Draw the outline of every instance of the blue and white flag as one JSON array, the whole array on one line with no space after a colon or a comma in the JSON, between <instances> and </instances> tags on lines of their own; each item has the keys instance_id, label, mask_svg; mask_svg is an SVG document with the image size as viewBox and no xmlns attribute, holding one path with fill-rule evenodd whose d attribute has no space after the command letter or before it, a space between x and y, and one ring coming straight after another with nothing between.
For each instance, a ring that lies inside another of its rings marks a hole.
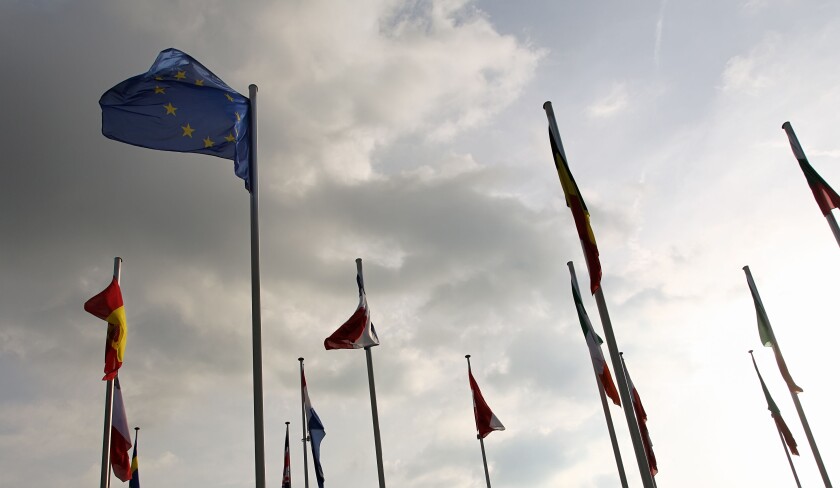
<instances>
[{"instance_id":1,"label":"blue and white flag","mask_svg":"<svg viewBox=\"0 0 840 488\"><path fill-rule=\"evenodd\" d=\"M320 460L320 446L321 442L325 436L325 430L322 422L312 406L309 397L305 377L302 372L304 403L308 430L311 443L311 448L316 477L319 488L324 488L324 475Z\"/></svg>"}]
</instances>

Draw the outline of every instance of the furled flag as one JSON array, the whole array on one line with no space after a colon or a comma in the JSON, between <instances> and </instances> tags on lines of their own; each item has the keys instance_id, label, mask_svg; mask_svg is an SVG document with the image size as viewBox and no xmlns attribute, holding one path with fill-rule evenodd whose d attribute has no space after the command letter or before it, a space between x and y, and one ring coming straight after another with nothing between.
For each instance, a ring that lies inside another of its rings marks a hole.
<instances>
[{"instance_id":1,"label":"furled flag","mask_svg":"<svg viewBox=\"0 0 840 488\"><path fill-rule=\"evenodd\" d=\"M768 409L771 413L771 417L773 418L778 430L784 439L791 453L795 455L799 455L796 442L793 437L791 432L782 417L779 409L772 398L766 385L757 367L754 357L752 357L752 361L757 374L767 403Z\"/></svg>"},{"instance_id":2,"label":"furled flag","mask_svg":"<svg viewBox=\"0 0 840 488\"><path fill-rule=\"evenodd\" d=\"M84 305L85 310L108 323L105 363L103 380L110 380L115 378L122 364L126 347L127 327L124 305L119 284L115 276L109 285L101 292L87 301Z\"/></svg>"},{"instance_id":3,"label":"furled flag","mask_svg":"<svg viewBox=\"0 0 840 488\"><path fill-rule=\"evenodd\" d=\"M651 475L654 476L658 473L657 461L652 447L652 443L646 423L647 421L647 415L640 398L638 391L635 387L631 379L622 356L622 363L624 367L624 372L631 391L632 403L642 439L643 445Z\"/></svg>"},{"instance_id":4,"label":"furled flag","mask_svg":"<svg viewBox=\"0 0 840 488\"><path fill-rule=\"evenodd\" d=\"M314 467L319 488L323 488L325 479L320 460L320 445L325 435L325 430L323 424L311 404L305 378L302 372L304 401L304 405L306 416L307 426L309 434Z\"/></svg>"},{"instance_id":5,"label":"furled flag","mask_svg":"<svg viewBox=\"0 0 840 488\"><path fill-rule=\"evenodd\" d=\"M619 394L614 384L610 370L602 352L601 345L603 341L594 331L581 299L576 278L570 262L572 293L578 316L585 338L595 372L600 381L606 395L612 400L615 405L621 405Z\"/></svg>"},{"instance_id":6,"label":"furled flag","mask_svg":"<svg viewBox=\"0 0 840 488\"><path fill-rule=\"evenodd\" d=\"M139 469L139 464L137 451L138 435L138 430L139 429L135 428L135 439L131 463L131 471L130 475L129 488L140 488Z\"/></svg>"},{"instance_id":7,"label":"furled flag","mask_svg":"<svg viewBox=\"0 0 840 488\"><path fill-rule=\"evenodd\" d=\"M803 389L798 386L792 378L777 343L766 312L760 297L748 266L744 266L744 270L746 275L751 294L753 299L757 317L758 330L762 344L773 349L774 355L781 374L791 392L803 392Z\"/></svg>"},{"instance_id":8,"label":"furled flag","mask_svg":"<svg viewBox=\"0 0 840 488\"><path fill-rule=\"evenodd\" d=\"M114 475L122 481L128 481L131 477L131 460L129 456L129 451L132 446L124 404L118 377L114 379L113 402L111 435L110 458L111 465Z\"/></svg>"},{"instance_id":9,"label":"furled flag","mask_svg":"<svg viewBox=\"0 0 840 488\"><path fill-rule=\"evenodd\" d=\"M840 197L814 169L809 163L799 142L791 126L790 122L785 122L782 127L786 132L793 152L804 174L818 205L824 216L829 214L833 208L840 208Z\"/></svg>"},{"instance_id":10,"label":"furled flag","mask_svg":"<svg viewBox=\"0 0 840 488\"><path fill-rule=\"evenodd\" d=\"M246 188L250 189L249 144L249 100L231 88L204 66L184 52L171 48L162 51L148 71L121 82L103 94L99 101L102 111L102 133L108 138L146 148L169 151L208 154L234 161L234 173L245 181Z\"/></svg>"},{"instance_id":11,"label":"furled flag","mask_svg":"<svg viewBox=\"0 0 840 488\"><path fill-rule=\"evenodd\" d=\"M334 349L359 349L371 346L379 345L379 340L370 318L370 311L367 303L363 280L360 270L356 276L359 292L359 304L353 315L332 334L324 342L325 349L329 350Z\"/></svg>"},{"instance_id":12,"label":"furled flag","mask_svg":"<svg viewBox=\"0 0 840 488\"><path fill-rule=\"evenodd\" d=\"M591 227L589 213L578 187L569 169L566 157L560 140L556 138L553 132L549 126L549 137L554 161L565 196L567 205L572 213L578 235L582 245L590 277L590 290L593 295L600 287L600 282L602 273L598 250L593 231ZM553 119L553 113L549 116Z\"/></svg>"},{"instance_id":13,"label":"furled flag","mask_svg":"<svg viewBox=\"0 0 840 488\"><path fill-rule=\"evenodd\" d=\"M285 444L284 457L284 467L281 488L291 488L290 460L289 433L289 424L287 421L286 426Z\"/></svg>"},{"instance_id":14,"label":"furled flag","mask_svg":"<svg viewBox=\"0 0 840 488\"><path fill-rule=\"evenodd\" d=\"M504 426L491 410L484 399L480 390L471 372L471 367L468 365L468 372L470 387L472 392L475 420L479 438L484 438L493 431L500 430L505 430Z\"/></svg>"}]
</instances>

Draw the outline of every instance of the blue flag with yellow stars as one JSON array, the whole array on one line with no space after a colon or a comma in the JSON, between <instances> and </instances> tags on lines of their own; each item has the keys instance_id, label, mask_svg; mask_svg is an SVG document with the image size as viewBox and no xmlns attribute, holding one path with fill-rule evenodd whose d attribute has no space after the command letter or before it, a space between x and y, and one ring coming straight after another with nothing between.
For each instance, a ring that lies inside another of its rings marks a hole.
<instances>
[{"instance_id":1,"label":"blue flag with yellow stars","mask_svg":"<svg viewBox=\"0 0 840 488\"><path fill-rule=\"evenodd\" d=\"M208 154L234 161L234 173L245 181L246 188L250 191L249 147L250 143L249 120L249 99L236 92L194 58L176 49L171 48L162 51L148 71L121 82L103 94L99 102L102 110L102 133L108 138L137 146L168 151Z\"/></svg>"}]
</instances>

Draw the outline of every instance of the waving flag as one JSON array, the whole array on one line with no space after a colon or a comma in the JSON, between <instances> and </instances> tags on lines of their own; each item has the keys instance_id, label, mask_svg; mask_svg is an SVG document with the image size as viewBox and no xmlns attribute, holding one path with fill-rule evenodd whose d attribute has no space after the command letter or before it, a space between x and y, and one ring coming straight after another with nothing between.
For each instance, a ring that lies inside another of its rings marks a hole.
<instances>
[{"instance_id":1,"label":"waving flag","mask_svg":"<svg viewBox=\"0 0 840 488\"><path fill-rule=\"evenodd\" d=\"M632 404L640 432L651 475L654 476L658 473L657 461L653 450L649 432L646 424L647 420L647 415L638 392L633 383L622 357L622 362L629 387L631 391Z\"/></svg>"},{"instance_id":2,"label":"waving flag","mask_svg":"<svg viewBox=\"0 0 840 488\"><path fill-rule=\"evenodd\" d=\"M140 488L139 469L139 465L137 449L138 435L138 428L135 428L135 439L131 463L131 471L130 475L129 488Z\"/></svg>"},{"instance_id":3,"label":"waving flag","mask_svg":"<svg viewBox=\"0 0 840 488\"><path fill-rule=\"evenodd\" d=\"M331 335L323 342L326 350L337 349L359 349L371 346L379 345L379 340L370 318L370 312L367 303L362 274L357 272L356 280L358 285L359 293L359 304L354 314Z\"/></svg>"},{"instance_id":4,"label":"waving flag","mask_svg":"<svg viewBox=\"0 0 840 488\"><path fill-rule=\"evenodd\" d=\"M606 395L612 400L615 405L621 405L620 397L612 378L610 370L602 352L601 345L603 341L594 331L581 299L576 278L572 270L572 293L578 316L585 338L595 372L599 379Z\"/></svg>"},{"instance_id":5,"label":"waving flag","mask_svg":"<svg viewBox=\"0 0 840 488\"><path fill-rule=\"evenodd\" d=\"M128 481L131 477L131 461L129 457L129 451L132 446L126 414L119 381L118 377L114 379L113 404L111 436L110 461L113 472L116 477L123 481Z\"/></svg>"},{"instance_id":6,"label":"waving flag","mask_svg":"<svg viewBox=\"0 0 840 488\"><path fill-rule=\"evenodd\" d=\"M484 438L493 431L500 430L505 430L504 426L491 410L484 399L482 394L471 372L471 367L468 365L468 372L470 387L472 392L475 420L479 438Z\"/></svg>"},{"instance_id":7,"label":"waving flag","mask_svg":"<svg viewBox=\"0 0 840 488\"><path fill-rule=\"evenodd\" d=\"M768 389L757 367L754 357L752 357L752 351L750 351L754 367L759 379L767 404L768 410L769 410L778 430L784 439L791 453L795 455L799 455L796 442L793 437L791 432L782 417L779 409L772 398Z\"/></svg>"},{"instance_id":8,"label":"waving flag","mask_svg":"<svg viewBox=\"0 0 840 488\"><path fill-rule=\"evenodd\" d=\"M284 467L281 488L291 488L290 460L289 433L289 422L286 422L285 448L284 453Z\"/></svg>"},{"instance_id":9,"label":"waving flag","mask_svg":"<svg viewBox=\"0 0 840 488\"><path fill-rule=\"evenodd\" d=\"M555 164L567 204L572 213L578 236L581 242L590 276L590 290L593 295L599 289L602 273L598 250L593 231L591 227L589 213L575 180L569 169L566 157L560 140L556 138L550 126L549 133L550 143ZM553 111L549 118L553 121Z\"/></svg>"},{"instance_id":10,"label":"waving flag","mask_svg":"<svg viewBox=\"0 0 840 488\"><path fill-rule=\"evenodd\" d=\"M316 477L319 488L324 488L324 475L320 460L320 445L325 435L325 430L323 424L311 404L305 379L302 372L304 401L304 405L306 416L307 426L311 443L311 448Z\"/></svg>"},{"instance_id":11,"label":"waving flag","mask_svg":"<svg viewBox=\"0 0 840 488\"><path fill-rule=\"evenodd\" d=\"M235 174L245 181L246 188L250 189L249 146L249 100L235 91L199 62L183 52L171 48L162 51L148 71L121 82L103 94L99 102L102 110L102 133L108 138L134 145L159 150L207 154L233 160Z\"/></svg>"},{"instance_id":12,"label":"waving flag","mask_svg":"<svg viewBox=\"0 0 840 488\"><path fill-rule=\"evenodd\" d=\"M752 276L748 266L744 266L744 270L746 275L751 294L753 299L756 312L758 328L761 342L766 347L772 348L781 374L791 392L803 392L803 389L796 384L791 376L785 361L781 353L766 312Z\"/></svg>"},{"instance_id":13,"label":"waving flag","mask_svg":"<svg viewBox=\"0 0 840 488\"><path fill-rule=\"evenodd\" d=\"M791 126L790 122L785 122L782 127L786 131L791 147L803 173L820 209L824 216L830 214L832 209L840 208L840 197L814 169L809 163L799 142Z\"/></svg>"},{"instance_id":14,"label":"waving flag","mask_svg":"<svg viewBox=\"0 0 840 488\"><path fill-rule=\"evenodd\" d=\"M110 380L115 378L123 360L126 346L127 326L125 312L120 287L115 276L107 288L87 301L83 306L86 311L108 323L107 339L103 380Z\"/></svg>"}]
</instances>

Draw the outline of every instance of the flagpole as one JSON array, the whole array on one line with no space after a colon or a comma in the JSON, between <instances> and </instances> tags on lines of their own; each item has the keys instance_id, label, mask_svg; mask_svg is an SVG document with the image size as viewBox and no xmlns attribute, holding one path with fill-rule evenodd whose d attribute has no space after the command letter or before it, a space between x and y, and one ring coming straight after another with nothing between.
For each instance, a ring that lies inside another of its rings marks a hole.
<instances>
[{"instance_id":1,"label":"flagpole","mask_svg":"<svg viewBox=\"0 0 840 488\"><path fill-rule=\"evenodd\" d=\"M640 434L633 410L628 385L625 376L616 374L623 409L634 448L635 455L642 479L644 488L655 488L653 478L650 472ZM607 341L611 359L615 371L622 371L618 348L601 285L594 294ZM548 118L549 125L559 149L562 151L562 145L551 102L547 100L543 106ZM586 251L581 241L585 256Z\"/></svg>"},{"instance_id":2,"label":"flagpole","mask_svg":"<svg viewBox=\"0 0 840 488\"><path fill-rule=\"evenodd\" d=\"M108 379L106 383L103 436L103 441L101 465L101 477L100 488L108 488L110 480L109 474L110 464L110 452L111 430L113 403L113 379ZM115 256L114 261L113 275L119 285L120 279L122 258ZM108 346L109 336L106 330L106 346Z\"/></svg>"},{"instance_id":3,"label":"flagpole","mask_svg":"<svg viewBox=\"0 0 840 488\"><path fill-rule=\"evenodd\" d=\"M811 450L826 488L831 488L832 486L815 440L796 391L795 392L788 383L788 389L796 409ZM786 364L783 358L779 345L772 327L767 327L769 333L772 341L772 347L776 355L781 359L781 363ZM748 278L748 282L754 283L749 267L744 265L743 269Z\"/></svg>"},{"instance_id":4,"label":"flagpole","mask_svg":"<svg viewBox=\"0 0 840 488\"><path fill-rule=\"evenodd\" d=\"M304 395L304 365L303 367L304 358L299 356L300 370L301 400L301 407L303 436L302 440L303 450L304 476L305 488L309 488L308 479L308 465L306 443L308 439Z\"/></svg>"},{"instance_id":5,"label":"flagpole","mask_svg":"<svg viewBox=\"0 0 840 488\"><path fill-rule=\"evenodd\" d=\"M479 433L477 433L477 437L480 443L481 451L486 482L487 488L491 488L488 467L486 457L485 449L483 439ZM468 371L470 371L470 359L471 355L468 354L464 356L467 360L468 366ZM473 397L473 403L475 406L475 400Z\"/></svg>"},{"instance_id":6,"label":"flagpole","mask_svg":"<svg viewBox=\"0 0 840 488\"><path fill-rule=\"evenodd\" d=\"M385 483L380 432L378 414L371 350L371 346L364 347L366 355L367 368L371 405L377 466L379 487L385 488ZM364 281L362 267L362 259L357 257L356 261L357 273L362 283L361 288L364 289L363 285Z\"/></svg>"},{"instance_id":7,"label":"flagpole","mask_svg":"<svg viewBox=\"0 0 840 488\"><path fill-rule=\"evenodd\" d=\"M807 159L790 122L785 122L782 127L788 136L792 149L796 158L800 163L801 167L803 159L807 164ZM840 246L840 228L835 218L830 209L828 209L825 217L838 245Z\"/></svg>"},{"instance_id":8,"label":"flagpole","mask_svg":"<svg viewBox=\"0 0 840 488\"><path fill-rule=\"evenodd\" d=\"M781 441L787 459L790 467L798 488L802 488L789 452L789 449L778 423L775 423L777 432ZM765 388L765 395L768 395L768 392L759 373L753 354L753 350L749 350L748 352L750 355L757 374L761 383L763 388Z\"/></svg>"},{"instance_id":9,"label":"flagpole","mask_svg":"<svg viewBox=\"0 0 840 488\"><path fill-rule=\"evenodd\" d=\"M258 177L257 158L257 85L251 84L249 88L250 108L249 112L250 122L250 135L251 141L249 154L250 198L251 275L252 297L252 329L254 410L255 448L255 483L257 488L265 488L264 422L263 405L263 391L261 327L260 281L259 258Z\"/></svg>"}]
</instances>

